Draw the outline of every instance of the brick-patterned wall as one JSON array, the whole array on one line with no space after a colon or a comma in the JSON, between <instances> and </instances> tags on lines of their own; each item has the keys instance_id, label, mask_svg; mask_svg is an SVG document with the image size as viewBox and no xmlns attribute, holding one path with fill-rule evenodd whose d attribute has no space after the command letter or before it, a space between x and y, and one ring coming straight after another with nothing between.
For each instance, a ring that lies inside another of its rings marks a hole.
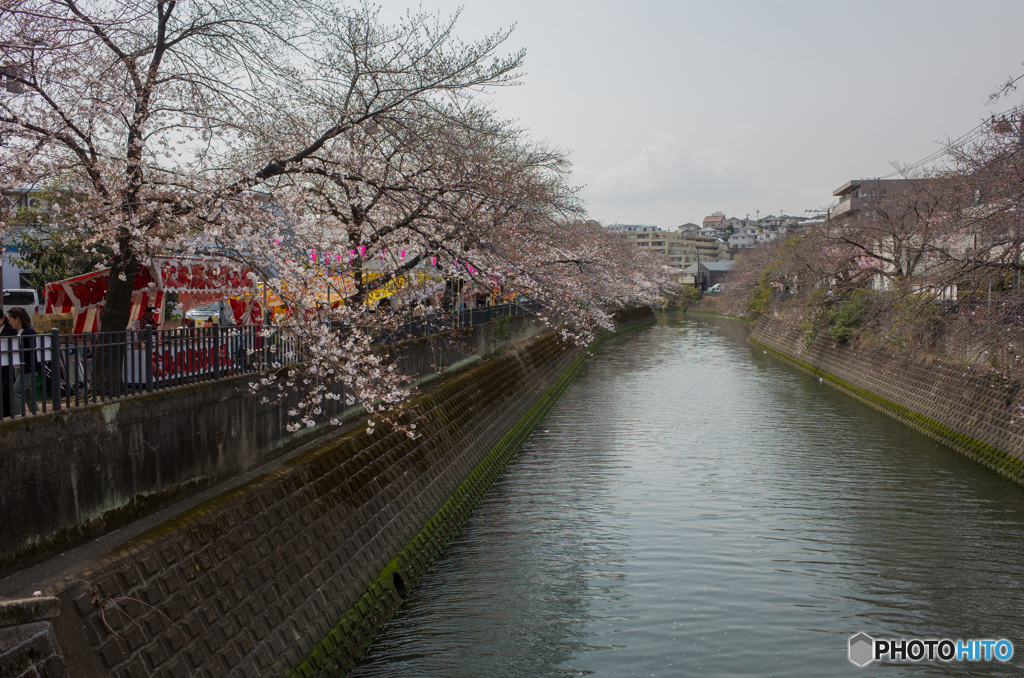
<instances>
[{"instance_id":1,"label":"brick-patterned wall","mask_svg":"<svg viewBox=\"0 0 1024 678\"><path fill-rule=\"evenodd\" d=\"M36 598L0 601L0 675L4 678L66 678L68 674L55 637L52 623L48 621L59 614L59 601L55 598Z\"/></svg>"},{"instance_id":2,"label":"brick-patterned wall","mask_svg":"<svg viewBox=\"0 0 1024 678\"><path fill-rule=\"evenodd\" d=\"M252 374L189 385L128 398L0 423L0 436L6 453L0 455L0 517L0 573L36 561L131 522L165 504L257 466L324 435L321 427L288 432L286 412L302 398L296 393L279 402L261 403L262 397L250 395L248 385L256 378ZM492 346L493 322L382 348L396 359L402 372L420 378L487 353ZM512 317L509 329L516 340L536 335L543 324L532 316ZM345 408L342 401L323 402L324 417L341 416Z\"/></svg>"},{"instance_id":3,"label":"brick-patterned wall","mask_svg":"<svg viewBox=\"0 0 1024 678\"><path fill-rule=\"evenodd\" d=\"M478 500L482 493L581 367L586 352L565 345L551 332L516 354L484 362L414 399L399 417L404 426L416 425L417 438L381 427L369 434L364 428L332 440L288 462L283 470L264 475L209 501L132 540L64 584L45 589L64 601L55 631L72 676L167 677L196 676L341 676L350 668ZM655 322L649 308L619 313L616 320L622 330Z\"/></svg>"},{"instance_id":4,"label":"brick-patterned wall","mask_svg":"<svg viewBox=\"0 0 1024 678\"><path fill-rule=\"evenodd\" d=\"M753 341L863 401L1017 481L1024 483L1024 419L1018 406L1024 393L1024 381L999 379L983 369L932 357L913 361L904 360L876 347L857 343L837 344L826 335L820 335L805 351L798 329L784 329L783 325L771 317L762 317L754 326L751 335Z\"/></svg>"}]
</instances>

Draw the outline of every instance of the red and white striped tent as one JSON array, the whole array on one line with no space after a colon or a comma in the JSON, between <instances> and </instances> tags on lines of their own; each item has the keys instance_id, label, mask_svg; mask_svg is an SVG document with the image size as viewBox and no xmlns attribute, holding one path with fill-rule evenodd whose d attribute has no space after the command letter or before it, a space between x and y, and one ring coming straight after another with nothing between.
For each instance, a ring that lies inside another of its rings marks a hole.
<instances>
[{"instance_id":1,"label":"red and white striped tent","mask_svg":"<svg viewBox=\"0 0 1024 678\"><path fill-rule=\"evenodd\" d=\"M154 306L158 329L164 326L164 301L166 293L173 292L189 307L235 297L230 305L237 324L249 324L262 322L262 310L257 302L239 302L238 297L255 299L255 287L250 271L212 260L155 257L147 264L141 264L134 280L129 327L133 327L147 306ZM106 301L110 270L103 269L88 274L46 285L44 291L47 313L76 313L74 333L93 332L100 330L99 318Z\"/></svg>"},{"instance_id":2,"label":"red and white striped tent","mask_svg":"<svg viewBox=\"0 0 1024 678\"><path fill-rule=\"evenodd\" d=\"M46 306L45 313L76 313L74 333L94 332L99 331L100 315L105 304L110 273L110 269L103 269L66 280L48 284L44 288ZM163 323L162 311L165 292L149 284L153 281L148 267L141 265L134 281L130 322L136 322L146 306L152 306L158 310L157 319L161 327Z\"/></svg>"}]
</instances>

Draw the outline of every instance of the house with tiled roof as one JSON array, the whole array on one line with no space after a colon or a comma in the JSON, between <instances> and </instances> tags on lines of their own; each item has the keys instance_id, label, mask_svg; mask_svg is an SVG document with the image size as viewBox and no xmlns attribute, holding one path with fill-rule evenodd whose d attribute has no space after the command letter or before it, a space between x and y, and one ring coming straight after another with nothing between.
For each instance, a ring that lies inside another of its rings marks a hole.
<instances>
[{"instance_id":1,"label":"house with tiled roof","mask_svg":"<svg viewBox=\"0 0 1024 678\"><path fill-rule=\"evenodd\" d=\"M705 229L712 228L716 230L722 230L725 226L726 217L722 214L713 214L713 215L705 217L703 221L703 226Z\"/></svg>"}]
</instances>

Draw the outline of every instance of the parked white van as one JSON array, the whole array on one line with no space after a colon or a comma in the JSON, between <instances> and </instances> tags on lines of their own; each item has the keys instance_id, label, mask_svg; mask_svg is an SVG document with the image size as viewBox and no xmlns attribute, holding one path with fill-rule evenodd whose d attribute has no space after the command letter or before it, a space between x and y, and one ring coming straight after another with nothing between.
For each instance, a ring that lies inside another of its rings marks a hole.
<instances>
[{"instance_id":1,"label":"parked white van","mask_svg":"<svg viewBox=\"0 0 1024 678\"><path fill-rule=\"evenodd\" d=\"M43 309L36 291L31 289L5 289L3 292L3 310L5 315L9 313L12 308L19 307L23 308L30 316L42 313Z\"/></svg>"}]
</instances>

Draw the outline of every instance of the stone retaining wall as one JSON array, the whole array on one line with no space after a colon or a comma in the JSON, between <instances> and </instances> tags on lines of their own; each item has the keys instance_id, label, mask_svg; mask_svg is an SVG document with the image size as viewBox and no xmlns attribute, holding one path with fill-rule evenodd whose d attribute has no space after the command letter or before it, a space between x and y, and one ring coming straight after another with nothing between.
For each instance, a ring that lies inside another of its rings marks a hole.
<instances>
[{"instance_id":1,"label":"stone retaining wall","mask_svg":"<svg viewBox=\"0 0 1024 678\"><path fill-rule=\"evenodd\" d=\"M1003 380L977 367L934 358L905 361L878 348L856 343L840 345L822 334L804 351L799 329L787 329L773 317L762 317L752 328L751 341L868 404L1018 482L1024 484L1024 417L1019 407L1024 391L1022 380Z\"/></svg>"},{"instance_id":2,"label":"stone retaining wall","mask_svg":"<svg viewBox=\"0 0 1024 678\"><path fill-rule=\"evenodd\" d=\"M492 481L582 366L588 352L564 344L555 333L548 333L512 355L482 362L411 401L398 418L403 426L416 429L416 437L381 426L371 434L364 427L323 444L288 461L282 470L255 478L127 542L66 583L42 588L63 602L53 628L72 676L135 678L145 676L344 676L458 527ZM622 330L656 322L649 308L618 313L617 321Z\"/></svg>"},{"instance_id":3,"label":"stone retaining wall","mask_svg":"<svg viewBox=\"0 0 1024 678\"><path fill-rule=\"evenodd\" d=\"M247 389L255 374L177 387L152 393L0 423L0 517L0 573L24 565L135 520L169 502L259 466L325 434L323 427L287 432L287 412L299 399L295 396L276 402L263 403ZM421 378L445 368L459 365L492 351L493 322L387 347L405 374ZM510 331L515 340L535 336L544 325L530 315L511 318ZM325 417L342 416L341 401L324 402Z\"/></svg>"},{"instance_id":4,"label":"stone retaining wall","mask_svg":"<svg viewBox=\"0 0 1024 678\"><path fill-rule=\"evenodd\" d=\"M0 676L7 678L66 678L68 674L50 620L59 615L60 603L56 598L35 597L26 599L0 601Z\"/></svg>"}]
</instances>

